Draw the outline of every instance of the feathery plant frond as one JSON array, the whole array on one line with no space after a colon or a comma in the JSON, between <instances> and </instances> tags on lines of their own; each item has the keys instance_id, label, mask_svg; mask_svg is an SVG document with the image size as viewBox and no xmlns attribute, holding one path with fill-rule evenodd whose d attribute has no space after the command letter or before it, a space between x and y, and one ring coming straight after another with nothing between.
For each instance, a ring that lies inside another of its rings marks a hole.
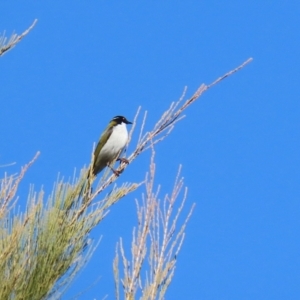
<instances>
[{"instance_id":1,"label":"feathery plant frond","mask_svg":"<svg viewBox=\"0 0 300 300\"><path fill-rule=\"evenodd\" d=\"M37 22L37 19L35 19L31 26L21 34L20 35L14 34L11 35L10 39L7 39L4 35L0 36L0 56L1 56L5 53L11 49L19 42L30 32Z\"/></svg>"},{"instance_id":2,"label":"feathery plant frond","mask_svg":"<svg viewBox=\"0 0 300 300\"><path fill-rule=\"evenodd\" d=\"M0 220L1 224L0 239L0 299L42 299L47 296L57 300L61 293L77 272L87 261L95 246L88 237L88 233L102 219L103 215L95 209L84 212L76 222L71 224L76 209L67 205L70 198L74 199L74 208L80 201L76 192L78 186L59 182L56 186L52 195L45 201L43 192L38 193L30 192L26 212L22 214L12 210L6 210Z\"/></svg>"},{"instance_id":3,"label":"feathery plant frond","mask_svg":"<svg viewBox=\"0 0 300 300\"><path fill-rule=\"evenodd\" d=\"M29 167L35 162L38 157L40 153L41 152L37 152L34 158L26 165L22 168L20 174L17 176L6 176L1 180L0 193L0 221L4 215L9 209L8 205L9 206L14 198L19 185Z\"/></svg>"},{"instance_id":4,"label":"feathery plant frond","mask_svg":"<svg viewBox=\"0 0 300 300\"><path fill-rule=\"evenodd\" d=\"M121 281L126 300L137 298L137 292L141 294L140 299L164 299L164 296L174 274L177 257L185 236L185 228L194 208L194 204L180 226L179 218L184 206L187 195L187 188L184 189L182 201L178 206L176 202L183 188L183 180L180 176L180 167L179 169L171 195L166 195L162 202L159 198L159 186L156 192L154 189L155 167L154 160L154 149L150 167L150 175L146 179L146 194L142 199L141 203L137 201L137 211L138 227L133 232L133 237L131 251L131 260L126 257L122 239L118 245L115 258L113 264L113 268L115 281L116 299L120 299L120 294L119 287ZM119 259L119 254L120 252L123 265L122 278L120 280ZM147 261L149 266L145 266Z\"/></svg>"},{"instance_id":5,"label":"feathery plant frond","mask_svg":"<svg viewBox=\"0 0 300 300\"><path fill-rule=\"evenodd\" d=\"M114 204L120 199L137 188L140 184L133 184L125 183L118 187L114 186L111 192L106 195L102 200L90 205L83 202L82 189L86 182L87 172L83 169L79 179L74 178L71 183L58 180L49 198L45 199L43 191L36 193L32 190L29 195L26 211L20 214L15 207L15 197L18 186L25 173L40 153L37 153L33 160L22 169L19 176L6 177L1 181L0 200L0 299L41 299L45 298L58 299L77 273L88 260L97 245L89 239L89 233L106 215L110 206Z\"/></svg>"}]
</instances>

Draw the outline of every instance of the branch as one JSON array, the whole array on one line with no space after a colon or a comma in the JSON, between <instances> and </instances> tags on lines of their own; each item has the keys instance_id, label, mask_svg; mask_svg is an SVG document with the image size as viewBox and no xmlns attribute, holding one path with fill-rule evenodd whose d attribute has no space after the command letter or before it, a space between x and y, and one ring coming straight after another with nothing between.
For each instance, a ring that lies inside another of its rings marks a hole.
<instances>
[{"instance_id":1,"label":"branch","mask_svg":"<svg viewBox=\"0 0 300 300\"><path fill-rule=\"evenodd\" d=\"M154 184L155 175L154 152L154 148L152 154L149 176L147 176L145 181L146 195L142 197L142 201L136 201L138 226L133 231L133 237L131 245L131 260L126 256L122 240L117 244L116 255L113 264L116 294L116 298L120 300L119 284L122 283L124 294L124 299L129 300L137 298L137 293L142 293L140 299L164 299L164 296L174 274L178 255L182 245L185 235L185 230L194 208L195 204L193 204L185 218L179 218L182 214L187 196L187 189L184 190L181 202L179 199L183 186L183 180L180 176L180 167L177 175L172 193L165 196L163 202L159 198L159 186L155 191ZM123 270L119 270L119 252L123 266Z\"/></svg>"},{"instance_id":2,"label":"branch","mask_svg":"<svg viewBox=\"0 0 300 300\"><path fill-rule=\"evenodd\" d=\"M5 45L7 38L3 36L1 37L0 38L0 56L4 55L3 54L11 49L27 35L33 28L37 22L37 19L35 19L31 26L20 35L18 36L17 34L13 34L7 44Z\"/></svg>"}]
</instances>

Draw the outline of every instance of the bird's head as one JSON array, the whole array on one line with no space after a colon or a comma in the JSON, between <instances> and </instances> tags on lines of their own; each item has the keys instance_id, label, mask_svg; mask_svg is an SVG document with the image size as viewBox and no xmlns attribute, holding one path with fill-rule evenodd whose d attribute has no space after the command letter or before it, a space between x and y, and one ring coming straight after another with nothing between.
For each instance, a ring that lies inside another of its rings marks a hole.
<instances>
[{"instance_id":1,"label":"bird's head","mask_svg":"<svg viewBox=\"0 0 300 300\"><path fill-rule=\"evenodd\" d=\"M110 123L114 126L117 125L124 123L125 124L131 124L133 123L129 121L123 116L115 116L111 121Z\"/></svg>"}]
</instances>

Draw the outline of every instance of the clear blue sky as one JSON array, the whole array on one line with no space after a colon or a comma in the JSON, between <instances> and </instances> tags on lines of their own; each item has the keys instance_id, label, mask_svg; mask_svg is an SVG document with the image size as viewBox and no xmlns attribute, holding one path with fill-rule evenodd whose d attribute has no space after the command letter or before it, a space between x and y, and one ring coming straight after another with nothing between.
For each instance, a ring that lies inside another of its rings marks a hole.
<instances>
[{"instance_id":1,"label":"clear blue sky","mask_svg":"<svg viewBox=\"0 0 300 300\"><path fill-rule=\"evenodd\" d=\"M175 276L165 299L300 299L300 206L299 137L300 95L299 91L300 55L300 5L298 1L146 1L48 1L1 1L0 31L22 33L37 17L38 23L31 33L11 51L1 57L0 165L15 161L16 165L5 170L12 174L32 158L36 151L41 151L41 156L27 174L19 192L24 203L31 182L39 190L43 184L45 191L50 192L59 172L67 178L89 161L92 146L110 119L119 113L132 120L139 105L149 112L148 129L154 124L171 102L179 98L185 85L190 96L201 83L209 83L251 56L255 60L244 69L207 92L186 113L187 117L176 128L170 137L157 147L157 183L162 183L164 192L170 190L179 164L183 164L183 175L189 189L188 206L196 202L196 209L188 226L185 243L179 256ZM101 299L108 293L110 299L114 298L112 267L115 245L119 237L130 238L135 219L134 198L142 194L142 189L114 206L106 220L93 231L92 236L96 239L103 234L101 243L90 263L76 279L63 299L69 299L101 277L80 299ZM120 181L142 181L148 162L148 155L143 155L127 168Z\"/></svg>"}]
</instances>

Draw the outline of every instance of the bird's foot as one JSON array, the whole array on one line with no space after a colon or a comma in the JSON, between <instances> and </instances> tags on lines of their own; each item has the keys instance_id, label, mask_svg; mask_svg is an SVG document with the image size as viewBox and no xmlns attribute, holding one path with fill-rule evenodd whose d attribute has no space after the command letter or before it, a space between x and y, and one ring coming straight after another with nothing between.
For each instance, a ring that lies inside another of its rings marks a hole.
<instances>
[{"instance_id":1,"label":"bird's foot","mask_svg":"<svg viewBox=\"0 0 300 300\"><path fill-rule=\"evenodd\" d=\"M119 175L123 172L118 170L112 169L112 171L114 174L115 175L118 177L119 176L121 176Z\"/></svg>"},{"instance_id":2,"label":"bird's foot","mask_svg":"<svg viewBox=\"0 0 300 300\"><path fill-rule=\"evenodd\" d=\"M117 161L120 161L122 163L123 162L124 163L129 164L129 163L128 159L124 158L118 158Z\"/></svg>"}]
</instances>

